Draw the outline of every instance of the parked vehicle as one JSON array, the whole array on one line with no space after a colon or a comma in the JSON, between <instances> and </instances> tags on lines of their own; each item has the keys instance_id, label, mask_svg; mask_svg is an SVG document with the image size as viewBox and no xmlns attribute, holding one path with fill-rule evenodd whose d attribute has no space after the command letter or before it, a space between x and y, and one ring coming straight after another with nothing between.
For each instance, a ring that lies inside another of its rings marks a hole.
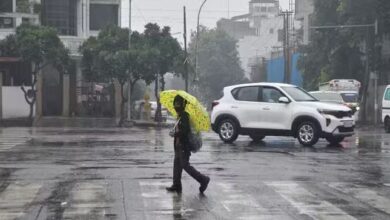
<instances>
[{"instance_id":1,"label":"parked vehicle","mask_svg":"<svg viewBox=\"0 0 390 220\"><path fill-rule=\"evenodd\" d=\"M320 102L311 95L302 89L293 85L274 83L256 83L252 84L244 84L225 87L223 91L223 98L213 102L212 107L211 121L213 130L217 133L224 142L231 143L235 141L239 135L248 135L255 141L261 140L266 136L292 136L298 139L301 144L307 146L311 146L316 144L320 138L326 138L331 144L340 143L345 138L354 134L355 123L351 109L345 106L338 104Z\"/></svg>"},{"instance_id":2,"label":"parked vehicle","mask_svg":"<svg viewBox=\"0 0 390 220\"><path fill-rule=\"evenodd\" d=\"M361 83L359 81L352 79L335 79L325 83L321 83L319 87L319 91L325 92L326 91L332 92L336 92L340 94L344 102L344 104L351 108L354 113L355 119L357 121L360 108L359 101L359 92L361 87Z\"/></svg>"},{"instance_id":3,"label":"parked vehicle","mask_svg":"<svg viewBox=\"0 0 390 220\"><path fill-rule=\"evenodd\" d=\"M359 93L360 87L361 87L361 83L359 81L352 79L335 79L328 82L320 84L319 89L321 91L351 91Z\"/></svg>"},{"instance_id":4,"label":"parked vehicle","mask_svg":"<svg viewBox=\"0 0 390 220\"><path fill-rule=\"evenodd\" d=\"M141 118L141 113L142 115L143 108L145 101L146 100L139 100L135 102L135 108L137 115L138 118ZM155 118L155 114L157 109L157 102L155 101L150 101L151 106L151 110L150 115L153 120ZM168 116L168 111L165 107L161 106L161 112L162 120L165 121L167 120Z\"/></svg>"},{"instance_id":5,"label":"parked vehicle","mask_svg":"<svg viewBox=\"0 0 390 220\"><path fill-rule=\"evenodd\" d=\"M315 91L309 93L312 95L320 101L323 102L342 104L350 108L351 108L352 112L353 112L355 121L359 120L358 119L358 116L360 109L358 101L358 94L355 92L344 92L324 91Z\"/></svg>"},{"instance_id":6,"label":"parked vehicle","mask_svg":"<svg viewBox=\"0 0 390 220\"><path fill-rule=\"evenodd\" d=\"M385 126L385 131L388 133L390 133L390 85L388 85L384 93L382 104L382 120Z\"/></svg>"}]
</instances>

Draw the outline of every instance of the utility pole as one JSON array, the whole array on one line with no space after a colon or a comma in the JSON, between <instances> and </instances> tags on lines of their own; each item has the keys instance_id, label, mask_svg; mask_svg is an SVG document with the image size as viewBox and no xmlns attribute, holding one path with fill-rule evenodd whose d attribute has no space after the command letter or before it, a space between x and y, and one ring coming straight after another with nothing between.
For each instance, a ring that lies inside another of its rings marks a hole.
<instances>
[{"instance_id":1,"label":"utility pole","mask_svg":"<svg viewBox=\"0 0 390 220\"><path fill-rule=\"evenodd\" d=\"M128 83L128 91L127 110L127 115L128 121L131 121L131 86L131 80L129 76ZM132 0L129 0L129 33L128 46L129 50L131 48L131 44L132 28L131 24L132 20Z\"/></svg>"},{"instance_id":2,"label":"utility pole","mask_svg":"<svg viewBox=\"0 0 390 220\"><path fill-rule=\"evenodd\" d=\"M184 15L184 35L183 33L184 41L184 46L185 58L184 62L185 80L185 91L188 92L188 86L189 88L188 81L189 76L188 69L188 60L187 43L187 27L186 12L186 8L184 5L183 9Z\"/></svg>"},{"instance_id":3,"label":"utility pole","mask_svg":"<svg viewBox=\"0 0 390 220\"><path fill-rule=\"evenodd\" d=\"M197 23L196 41L195 51L196 55L195 62L195 77L194 81L196 82L197 81L199 76L197 75L199 74L198 69L198 55L199 39L200 23L200 17L201 11L203 7L207 1L208 0L204 0L200 7L198 12Z\"/></svg>"},{"instance_id":4,"label":"utility pole","mask_svg":"<svg viewBox=\"0 0 390 220\"><path fill-rule=\"evenodd\" d=\"M286 83L290 83L291 81L291 65L290 38L290 16L294 13L291 11L283 11L279 14L283 16L284 31L283 29L283 42L284 62L284 82Z\"/></svg>"}]
</instances>

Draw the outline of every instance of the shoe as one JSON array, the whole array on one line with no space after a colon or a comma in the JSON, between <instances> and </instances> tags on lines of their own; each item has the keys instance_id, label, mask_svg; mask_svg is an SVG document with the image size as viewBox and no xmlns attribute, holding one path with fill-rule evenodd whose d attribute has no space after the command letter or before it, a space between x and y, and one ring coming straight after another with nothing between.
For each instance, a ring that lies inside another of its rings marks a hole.
<instances>
[{"instance_id":1,"label":"shoe","mask_svg":"<svg viewBox=\"0 0 390 220\"><path fill-rule=\"evenodd\" d=\"M166 190L169 192L174 192L181 193L182 191L182 187L181 186L177 186L173 185L170 187L166 187Z\"/></svg>"},{"instance_id":2,"label":"shoe","mask_svg":"<svg viewBox=\"0 0 390 220\"><path fill-rule=\"evenodd\" d=\"M199 188L200 193L202 193L202 195L207 188L210 181L210 178L206 176L206 180L203 182Z\"/></svg>"}]
</instances>

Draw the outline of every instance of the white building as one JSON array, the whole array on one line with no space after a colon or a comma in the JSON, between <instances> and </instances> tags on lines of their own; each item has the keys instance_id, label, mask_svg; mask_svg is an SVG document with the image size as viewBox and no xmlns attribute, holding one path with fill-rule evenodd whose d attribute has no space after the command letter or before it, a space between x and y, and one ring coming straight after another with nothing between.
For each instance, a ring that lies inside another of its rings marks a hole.
<instances>
[{"instance_id":1,"label":"white building","mask_svg":"<svg viewBox=\"0 0 390 220\"><path fill-rule=\"evenodd\" d=\"M310 23L312 13L314 12L314 4L313 0L295 0L295 19L301 22L300 26L301 25L303 36L301 36L302 40L302 44L306 45L309 43L310 37L310 29L311 21Z\"/></svg>"}]
</instances>

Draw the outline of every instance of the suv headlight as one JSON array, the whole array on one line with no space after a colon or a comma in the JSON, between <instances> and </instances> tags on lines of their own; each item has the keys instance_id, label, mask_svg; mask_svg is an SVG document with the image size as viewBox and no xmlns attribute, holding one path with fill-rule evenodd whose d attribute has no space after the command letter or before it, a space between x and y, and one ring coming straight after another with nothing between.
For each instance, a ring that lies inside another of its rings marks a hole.
<instances>
[{"instance_id":1,"label":"suv headlight","mask_svg":"<svg viewBox=\"0 0 390 220\"><path fill-rule=\"evenodd\" d=\"M334 113L335 112L331 110L321 109L317 109L317 110L320 114L327 115L333 115Z\"/></svg>"}]
</instances>

